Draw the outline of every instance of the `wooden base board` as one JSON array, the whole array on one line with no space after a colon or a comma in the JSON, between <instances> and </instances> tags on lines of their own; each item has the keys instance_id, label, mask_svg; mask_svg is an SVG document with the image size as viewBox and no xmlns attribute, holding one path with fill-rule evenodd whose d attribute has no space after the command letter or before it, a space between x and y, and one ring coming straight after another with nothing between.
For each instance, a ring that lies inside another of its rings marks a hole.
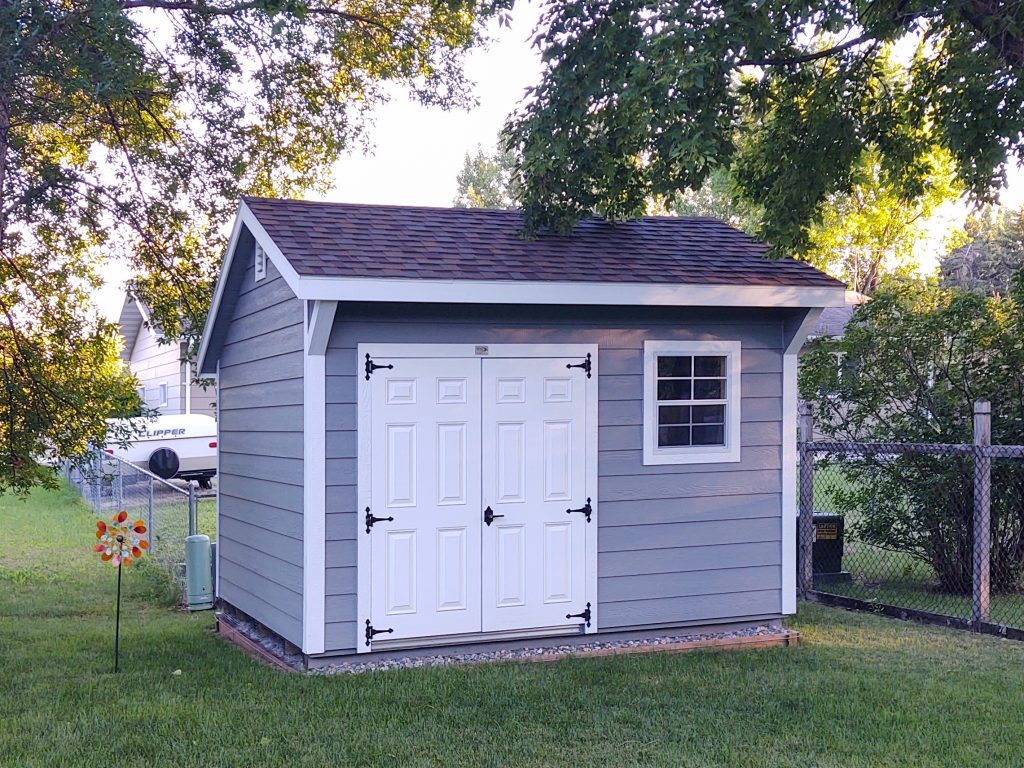
<instances>
[{"instance_id":1,"label":"wooden base board","mask_svg":"<svg viewBox=\"0 0 1024 768\"><path fill-rule=\"evenodd\" d=\"M480 664L497 662L530 663L551 663L567 658L586 658L636 654L669 653L680 653L705 649L728 650L749 650L782 646L794 646L799 644L800 633L792 630L784 630L775 634L732 637L717 637L670 643L612 647L553 652L515 659L502 659L467 661L466 664ZM283 671L292 672L299 671L233 627L229 623L218 618L217 631L220 636L257 660Z\"/></svg>"},{"instance_id":2,"label":"wooden base board","mask_svg":"<svg viewBox=\"0 0 1024 768\"><path fill-rule=\"evenodd\" d=\"M237 647L250 656L266 664L286 672L294 672L299 671L285 662L280 658L264 648L225 621L218 618L217 623L217 632L224 639Z\"/></svg>"},{"instance_id":3,"label":"wooden base board","mask_svg":"<svg viewBox=\"0 0 1024 768\"><path fill-rule=\"evenodd\" d=\"M799 645L800 633L792 630L784 630L779 633L768 635L710 638L671 643L603 648L545 654L515 660L527 662L553 662L568 657L584 658L636 654L667 653L679 653L704 649L737 650L755 649L782 646Z\"/></svg>"}]
</instances>

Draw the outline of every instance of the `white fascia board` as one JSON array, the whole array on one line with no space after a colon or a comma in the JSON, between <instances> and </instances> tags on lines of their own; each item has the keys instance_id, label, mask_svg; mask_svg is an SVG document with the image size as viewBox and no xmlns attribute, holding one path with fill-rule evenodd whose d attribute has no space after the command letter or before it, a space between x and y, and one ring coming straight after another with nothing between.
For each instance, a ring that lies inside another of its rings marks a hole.
<instances>
[{"instance_id":1,"label":"white fascia board","mask_svg":"<svg viewBox=\"0 0 1024 768\"><path fill-rule=\"evenodd\" d=\"M301 299L377 302L517 304L655 306L828 307L839 307L845 305L845 287L825 287L700 284L696 285L597 282L508 281L352 278L300 276L295 291Z\"/></svg>"},{"instance_id":2,"label":"white fascia board","mask_svg":"<svg viewBox=\"0 0 1024 768\"><path fill-rule=\"evenodd\" d=\"M225 288L230 272L242 222L240 216L236 215L232 230L225 253L217 283L204 329L197 358L197 371L201 376L205 365L205 360L209 347L210 339L223 298ZM211 377L207 373L204 377ZM219 372L219 364L217 368Z\"/></svg>"},{"instance_id":3,"label":"white fascia board","mask_svg":"<svg viewBox=\"0 0 1024 768\"><path fill-rule=\"evenodd\" d=\"M822 309L810 309L795 330L783 354L783 402L782 425L782 518L781 525L782 575L781 579L782 595L782 613L787 616L796 613L797 497L797 427L799 354L808 336L818 323Z\"/></svg>"}]
</instances>

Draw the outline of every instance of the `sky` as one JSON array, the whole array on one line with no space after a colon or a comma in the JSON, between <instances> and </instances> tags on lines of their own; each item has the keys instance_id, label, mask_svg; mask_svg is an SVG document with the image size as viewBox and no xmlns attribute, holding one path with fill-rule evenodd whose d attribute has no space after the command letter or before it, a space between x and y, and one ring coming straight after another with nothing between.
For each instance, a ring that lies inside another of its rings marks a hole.
<instances>
[{"instance_id":1,"label":"sky","mask_svg":"<svg viewBox=\"0 0 1024 768\"><path fill-rule=\"evenodd\" d=\"M311 199L345 202L442 206L450 206L456 194L456 179L467 151L474 151L478 144L493 150L499 132L506 119L522 99L527 88L538 81L541 69L538 52L529 44L541 9L536 0L528 3L516 3L510 28L491 27L492 42L485 48L474 50L466 59L466 71L474 86L478 105L470 111L448 111L420 106L397 89L389 102L376 109L368 130L372 143L369 154L353 153L343 157L335 164L333 189L323 195L310 195ZM106 270L107 282L96 298L103 316L116 320L123 301L123 284L129 275L123 265L114 263ZM1017 168L1011 174L1010 186L1003 198L1004 204L1018 206L1024 202L1024 174ZM922 271L933 272L943 238L938 234L921 248ZM966 217L966 207L959 202L946 205L940 215L955 227ZM947 225L936 222L935 232L946 231Z\"/></svg>"}]
</instances>

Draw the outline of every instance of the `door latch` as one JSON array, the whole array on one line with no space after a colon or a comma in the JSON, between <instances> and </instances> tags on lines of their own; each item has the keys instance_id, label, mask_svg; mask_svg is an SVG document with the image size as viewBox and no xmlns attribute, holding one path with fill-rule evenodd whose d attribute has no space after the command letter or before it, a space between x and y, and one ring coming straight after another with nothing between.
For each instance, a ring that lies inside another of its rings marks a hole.
<instances>
[{"instance_id":1,"label":"door latch","mask_svg":"<svg viewBox=\"0 0 1024 768\"><path fill-rule=\"evenodd\" d=\"M373 627L370 619L367 619L365 623L366 627L365 632L365 642L367 647L369 647L374 636L378 634L389 634L394 632L393 628L383 629L378 629Z\"/></svg>"},{"instance_id":2,"label":"door latch","mask_svg":"<svg viewBox=\"0 0 1024 768\"><path fill-rule=\"evenodd\" d=\"M502 514L495 514L489 505L484 511L484 521L487 526L490 526L495 519L499 518L506 516Z\"/></svg>"},{"instance_id":3,"label":"door latch","mask_svg":"<svg viewBox=\"0 0 1024 768\"><path fill-rule=\"evenodd\" d=\"M578 618L583 620L588 628L591 626L591 603L587 602L584 610L577 614L567 614L565 619Z\"/></svg>"},{"instance_id":4,"label":"door latch","mask_svg":"<svg viewBox=\"0 0 1024 768\"><path fill-rule=\"evenodd\" d=\"M571 508L566 510L566 514L577 513L583 513L585 516L587 524L591 522L592 509L591 502L591 498L587 497L586 504L582 507L573 509Z\"/></svg>"},{"instance_id":5,"label":"door latch","mask_svg":"<svg viewBox=\"0 0 1024 768\"><path fill-rule=\"evenodd\" d=\"M376 517L371 514L370 507L366 507L365 512L365 519L366 533L370 533L373 525L378 522L386 521L390 522L394 520L392 516L386 517Z\"/></svg>"}]
</instances>

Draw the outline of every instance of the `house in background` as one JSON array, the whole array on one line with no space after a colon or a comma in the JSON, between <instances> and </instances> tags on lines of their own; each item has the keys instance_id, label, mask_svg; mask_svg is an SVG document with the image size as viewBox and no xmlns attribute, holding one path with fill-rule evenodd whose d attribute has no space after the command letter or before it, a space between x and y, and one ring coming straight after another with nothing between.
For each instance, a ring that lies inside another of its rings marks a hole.
<instances>
[{"instance_id":1,"label":"house in background","mask_svg":"<svg viewBox=\"0 0 1024 768\"><path fill-rule=\"evenodd\" d=\"M844 305L836 307L828 307L823 310L814 328L808 338L808 342L816 338L829 336L834 337L840 337L844 335L845 329L858 306L868 301L870 297L856 291L847 290L845 294Z\"/></svg>"},{"instance_id":2,"label":"house in background","mask_svg":"<svg viewBox=\"0 0 1024 768\"><path fill-rule=\"evenodd\" d=\"M147 306L128 293L125 298L118 321L120 332L124 341L121 356L140 383L139 394L147 408L159 411L160 415L199 414L216 417L215 390L193 382L193 367L187 357L187 343L178 341L161 343L160 329L152 327Z\"/></svg>"},{"instance_id":3,"label":"house in background","mask_svg":"<svg viewBox=\"0 0 1024 768\"><path fill-rule=\"evenodd\" d=\"M591 218L570 235L522 239L520 212L352 205L246 198L240 206L197 361L202 376L215 376L220 410L217 595L228 616L240 614L300 650L311 667L350 654L401 652L436 646L473 648L485 643L538 644L744 627L776 621L796 610L796 450L797 356L823 308L843 306L845 286L799 261L765 259L766 247L720 221L702 218L652 218L617 224Z\"/></svg>"}]
</instances>

